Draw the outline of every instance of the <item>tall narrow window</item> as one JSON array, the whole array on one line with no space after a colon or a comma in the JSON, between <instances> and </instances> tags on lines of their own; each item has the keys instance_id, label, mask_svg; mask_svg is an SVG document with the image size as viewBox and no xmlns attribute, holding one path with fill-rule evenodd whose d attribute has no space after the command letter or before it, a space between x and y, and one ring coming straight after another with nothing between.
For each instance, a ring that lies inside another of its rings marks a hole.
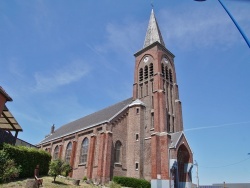
<instances>
[{"instance_id":1,"label":"tall narrow window","mask_svg":"<svg viewBox=\"0 0 250 188\"><path fill-rule=\"evenodd\" d=\"M139 73L139 81L142 81L143 79L143 70L144 69L140 68Z\"/></svg>"},{"instance_id":2,"label":"tall narrow window","mask_svg":"<svg viewBox=\"0 0 250 188\"><path fill-rule=\"evenodd\" d=\"M154 107L154 97L152 95L151 100L151 105L153 109Z\"/></svg>"},{"instance_id":3,"label":"tall narrow window","mask_svg":"<svg viewBox=\"0 0 250 188\"><path fill-rule=\"evenodd\" d=\"M169 77L168 68L166 66L165 73L165 79L167 79L168 81Z\"/></svg>"},{"instance_id":4,"label":"tall narrow window","mask_svg":"<svg viewBox=\"0 0 250 188\"><path fill-rule=\"evenodd\" d=\"M59 158L59 148L58 144L55 148L53 158L54 160Z\"/></svg>"},{"instance_id":5,"label":"tall narrow window","mask_svg":"<svg viewBox=\"0 0 250 188\"><path fill-rule=\"evenodd\" d=\"M145 86L146 92L146 97L148 94L148 83L146 83L146 88Z\"/></svg>"},{"instance_id":6,"label":"tall narrow window","mask_svg":"<svg viewBox=\"0 0 250 188\"><path fill-rule=\"evenodd\" d=\"M121 159L120 161L121 151L121 147L122 145L120 141L117 141L115 144L115 153L114 162L116 163L120 163Z\"/></svg>"},{"instance_id":7,"label":"tall narrow window","mask_svg":"<svg viewBox=\"0 0 250 188\"><path fill-rule=\"evenodd\" d=\"M154 128L154 113L151 113L151 128Z\"/></svg>"},{"instance_id":8,"label":"tall narrow window","mask_svg":"<svg viewBox=\"0 0 250 188\"><path fill-rule=\"evenodd\" d=\"M151 85L151 91L153 94L154 89L154 85L152 80Z\"/></svg>"},{"instance_id":9,"label":"tall narrow window","mask_svg":"<svg viewBox=\"0 0 250 188\"><path fill-rule=\"evenodd\" d=\"M148 79L148 66L145 66L144 71L144 79Z\"/></svg>"},{"instance_id":10,"label":"tall narrow window","mask_svg":"<svg viewBox=\"0 0 250 188\"><path fill-rule=\"evenodd\" d=\"M163 62L161 65L162 73L163 78L165 78L165 70Z\"/></svg>"},{"instance_id":11,"label":"tall narrow window","mask_svg":"<svg viewBox=\"0 0 250 188\"><path fill-rule=\"evenodd\" d=\"M173 81L173 77L172 72L169 68L169 79L172 84Z\"/></svg>"},{"instance_id":12,"label":"tall narrow window","mask_svg":"<svg viewBox=\"0 0 250 188\"><path fill-rule=\"evenodd\" d=\"M144 97L143 96L143 85L140 85L140 98Z\"/></svg>"},{"instance_id":13,"label":"tall narrow window","mask_svg":"<svg viewBox=\"0 0 250 188\"><path fill-rule=\"evenodd\" d=\"M71 163L70 162L70 160L72 148L72 144L73 143L69 142L66 149L65 158L65 162Z\"/></svg>"},{"instance_id":14,"label":"tall narrow window","mask_svg":"<svg viewBox=\"0 0 250 188\"><path fill-rule=\"evenodd\" d=\"M88 148L89 143L88 138L85 138L82 143L81 148L81 149L80 163L86 163L87 162Z\"/></svg>"},{"instance_id":15,"label":"tall narrow window","mask_svg":"<svg viewBox=\"0 0 250 188\"><path fill-rule=\"evenodd\" d=\"M138 170L139 168L139 163L137 161L135 164L135 170Z\"/></svg>"},{"instance_id":16,"label":"tall narrow window","mask_svg":"<svg viewBox=\"0 0 250 188\"><path fill-rule=\"evenodd\" d=\"M149 71L150 77L152 77L154 73L153 67L153 63L152 62L149 66Z\"/></svg>"}]
</instances>

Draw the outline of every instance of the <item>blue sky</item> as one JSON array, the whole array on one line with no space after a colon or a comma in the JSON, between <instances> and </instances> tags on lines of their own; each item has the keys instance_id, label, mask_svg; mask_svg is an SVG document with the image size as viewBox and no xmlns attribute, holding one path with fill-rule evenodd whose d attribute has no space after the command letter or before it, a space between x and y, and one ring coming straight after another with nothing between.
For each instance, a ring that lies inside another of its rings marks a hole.
<instances>
[{"instance_id":1,"label":"blue sky","mask_svg":"<svg viewBox=\"0 0 250 188\"><path fill-rule=\"evenodd\" d=\"M53 123L57 128L67 123L132 96L132 91L134 62L134 54L142 48L151 10L150 1L142 0L83 0L68 1L64 0L28 0L24 1L12 0L1 0L0 8L0 84L15 101L6 104L25 132L19 133L20 138L34 144L42 140L49 132ZM249 113L250 99L249 75L250 71L250 50L228 16L217 1L196 2L191 0L154 1L154 9L166 46L175 56L175 63L180 96L182 103L185 134L194 153L194 158L199 164L200 185L227 182L250 182L250 162L248 154L250 150L250 118ZM223 0L248 37L250 37L250 3L245 1L235 1ZM193 181L196 182L195 171L194 167L193 172Z\"/></svg>"}]
</instances>

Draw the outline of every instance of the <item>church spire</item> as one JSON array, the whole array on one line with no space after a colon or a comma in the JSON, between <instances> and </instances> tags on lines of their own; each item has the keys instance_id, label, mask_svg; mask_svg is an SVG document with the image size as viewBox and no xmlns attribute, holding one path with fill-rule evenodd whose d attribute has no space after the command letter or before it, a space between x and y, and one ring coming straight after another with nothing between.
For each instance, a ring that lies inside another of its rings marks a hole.
<instances>
[{"instance_id":1,"label":"church spire","mask_svg":"<svg viewBox=\"0 0 250 188\"><path fill-rule=\"evenodd\" d=\"M165 48L165 46L160 30L156 19L154 13L153 9L152 9L150 18L148 26L146 35L143 47L144 48L157 41L163 45Z\"/></svg>"}]
</instances>

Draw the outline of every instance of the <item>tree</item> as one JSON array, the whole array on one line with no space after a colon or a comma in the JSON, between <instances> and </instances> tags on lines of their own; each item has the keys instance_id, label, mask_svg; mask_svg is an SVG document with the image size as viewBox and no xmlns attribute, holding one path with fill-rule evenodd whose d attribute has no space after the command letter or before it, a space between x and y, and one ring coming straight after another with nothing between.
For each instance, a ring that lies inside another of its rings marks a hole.
<instances>
[{"instance_id":1,"label":"tree","mask_svg":"<svg viewBox=\"0 0 250 188\"><path fill-rule=\"evenodd\" d=\"M4 182L11 179L18 177L21 170L21 166L16 167L16 165L13 159L10 159L6 152L4 150L0 150L0 182Z\"/></svg>"},{"instance_id":2,"label":"tree","mask_svg":"<svg viewBox=\"0 0 250 188\"><path fill-rule=\"evenodd\" d=\"M53 181L54 183L57 175L62 175L62 174L67 176L69 172L73 171L72 170L72 167L68 164L70 163L65 162L60 159L55 159L57 160L54 160L50 162L49 171L49 175L53 177L54 177L54 181Z\"/></svg>"}]
</instances>

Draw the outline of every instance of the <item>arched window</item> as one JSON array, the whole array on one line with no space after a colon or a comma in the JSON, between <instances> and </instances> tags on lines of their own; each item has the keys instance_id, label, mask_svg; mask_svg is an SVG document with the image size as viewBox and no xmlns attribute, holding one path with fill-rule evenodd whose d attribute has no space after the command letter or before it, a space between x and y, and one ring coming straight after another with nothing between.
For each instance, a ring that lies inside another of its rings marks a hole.
<instances>
[{"instance_id":1,"label":"arched window","mask_svg":"<svg viewBox=\"0 0 250 188\"><path fill-rule=\"evenodd\" d=\"M57 145L54 150L53 160L54 158L54 160L59 158L59 146Z\"/></svg>"},{"instance_id":2,"label":"arched window","mask_svg":"<svg viewBox=\"0 0 250 188\"><path fill-rule=\"evenodd\" d=\"M88 138L85 138L82 143L81 148L80 163L86 163L87 162L88 150L89 141Z\"/></svg>"},{"instance_id":3,"label":"arched window","mask_svg":"<svg viewBox=\"0 0 250 188\"><path fill-rule=\"evenodd\" d=\"M114 162L116 163L120 163L121 149L122 144L120 143L122 142L118 141L115 143L115 153Z\"/></svg>"},{"instance_id":4,"label":"arched window","mask_svg":"<svg viewBox=\"0 0 250 188\"><path fill-rule=\"evenodd\" d=\"M173 81L173 77L172 72L169 68L169 79L172 84Z\"/></svg>"},{"instance_id":5,"label":"arched window","mask_svg":"<svg viewBox=\"0 0 250 188\"><path fill-rule=\"evenodd\" d=\"M148 79L148 66L145 66L144 71L144 79Z\"/></svg>"},{"instance_id":6,"label":"arched window","mask_svg":"<svg viewBox=\"0 0 250 188\"><path fill-rule=\"evenodd\" d=\"M165 78L165 70L163 62L161 65L162 73L163 78Z\"/></svg>"},{"instance_id":7,"label":"arched window","mask_svg":"<svg viewBox=\"0 0 250 188\"><path fill-rule=\"evenodd\" d=\"M152 62L149 66L149 73L150 77L153 76L154 72L153 68L153 64Z\"/></svg>"},{"instance_id":8,"label":"arched window","mask_svg":"<svg viewBox=\"0 0 250 188\"><path fill-rule=\"evenodd\" d=\"M168 68L166 66L165 73L165 79L167 79L168 81L169 77Z\"/></svg>"},{"instance_id":9,"label":"arched window","mask_svg":"<svg viewBox=\"0 0 250 188\"><path fill-rule=\"evenodd\" d=\"M69 142L66 149L65 157L65 161L69 163L70 163L70 160L72 148L72 144L73 143Z\"/></svg>"},{"instance_id":10,"label":"arched window","mask_svg":"<svg viewBox=\"0 0 250 188\"><path fill-rule=\"evenodd\" d=\"M142 81L143 79L143 70L144 69L140 68L139 73L139 81Z\"/></svg>"}]
</instances>

